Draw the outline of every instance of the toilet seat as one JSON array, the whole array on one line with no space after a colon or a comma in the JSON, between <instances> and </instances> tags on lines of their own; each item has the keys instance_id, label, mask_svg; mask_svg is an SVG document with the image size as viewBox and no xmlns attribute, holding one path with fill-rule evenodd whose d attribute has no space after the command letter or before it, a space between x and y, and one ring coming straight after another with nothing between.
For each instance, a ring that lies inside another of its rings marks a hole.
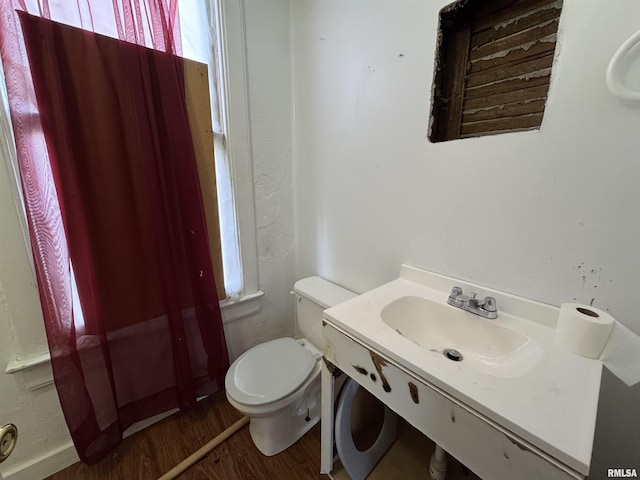
<instances>
[{"instance_id":1,"label":"toilet seat","mask_svg":"<svg viewBox=\"0 0 640 480\"><path fill-rule=\"evenodd\" d=\"M397 415L384 404L384 415L383 424L378 437L370 448L364 451L358 450L354 443L351 427L351 421L353 402L356 393L361 386L354 380L350 378L345 382L339 397L335 421L335 434L336 448L342 464L352 480L364 480L396 439Z\"/></svg>"},{"instance_id":2,"label":"toilet seat","mask_svg":"<svg viewBox=\"0 0 640 480\"><path fill-rule=\"evenodd\" d=\"M226 376L225 383L227 394L239 403L250 406L264 405L275 402L289 395L301 386L311 374L318 359L307 349L291 338L286 337L273 340L259 345L246 352L233 362Z\"/></svg>"}]
</instances>

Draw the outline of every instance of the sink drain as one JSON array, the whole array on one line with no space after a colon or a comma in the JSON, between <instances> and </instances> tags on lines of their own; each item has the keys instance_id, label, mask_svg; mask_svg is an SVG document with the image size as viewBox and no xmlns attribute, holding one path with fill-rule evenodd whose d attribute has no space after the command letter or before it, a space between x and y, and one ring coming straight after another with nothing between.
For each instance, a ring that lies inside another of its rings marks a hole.
<instances>
[{"instance_id":1,"label":"sink drain","mask_svg":"<svg viewBox=\"0 0 640 480\"><path fill-rule=\"evenodd\" d=\"M454 349L444 349L443 354L449 359L456 362L460 361L464 358L463 357L461 353Z\"/></svg>"}]
</instances>

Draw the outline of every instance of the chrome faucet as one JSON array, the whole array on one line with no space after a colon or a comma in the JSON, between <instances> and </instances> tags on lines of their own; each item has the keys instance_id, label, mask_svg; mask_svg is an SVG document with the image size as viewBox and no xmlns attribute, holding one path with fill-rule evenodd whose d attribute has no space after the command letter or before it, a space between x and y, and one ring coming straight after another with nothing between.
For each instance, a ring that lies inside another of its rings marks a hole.
<instances>
[{"instance_id":1,"label":"chrome faucet","mask_svg":"<svg viewBox=\"0 0 640 480\"><path fill-rule=\"evenodd\" d=\"M483 300L478 300L475 292L471 292L470 295L464 295L462 290L463 289L455 285L452 289L447 301L448 304L453 306L489 319L495 319L497 316L497 309L495 297L486 296Z\"/></svg>"}]
</instances>

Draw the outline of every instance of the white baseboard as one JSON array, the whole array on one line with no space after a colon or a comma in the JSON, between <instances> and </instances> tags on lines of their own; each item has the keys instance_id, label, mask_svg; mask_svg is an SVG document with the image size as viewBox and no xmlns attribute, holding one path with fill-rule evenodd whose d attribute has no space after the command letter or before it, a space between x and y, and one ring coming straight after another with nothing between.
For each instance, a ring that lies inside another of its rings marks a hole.
<instances>
[{"instance_id":1,"label":"white baseboard","mask_svg":"<svg viewBox=\"0 0 640 480\"><path fill-rule=\"evenodd\" d=\"M79 461L79 458L72 442L68 442L58 447L17 466L5 471L0 476L0 480L30 480L43 479ZM173 409L145 420L135 423L123 433L125 438L177 412L179 409Z\"/></svg>"},{"instance_id":2,"label":"white baseboard","mask_svg":"<svg viewBox=\"0 0 640 480\"><path fill-rule=\"evenodd\" d=\"M4 472L3 475L4 480L30 480L43 479L79 461L79 458L73 444L70 440L69 442L40 456L38 456L20 465L15 466L11 469Z\"/></svg>"}]
</instances>

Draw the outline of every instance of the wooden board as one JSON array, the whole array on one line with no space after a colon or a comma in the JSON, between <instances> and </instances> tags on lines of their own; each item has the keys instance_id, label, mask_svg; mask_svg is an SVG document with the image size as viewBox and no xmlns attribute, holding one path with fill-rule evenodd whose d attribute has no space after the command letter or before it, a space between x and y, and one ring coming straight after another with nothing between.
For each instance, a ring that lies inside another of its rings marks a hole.
<instances>
[{"instance_id":1,"label":"wooden board","mask_svg":"<svg viewBox=\"0 0 640 480\"><path fill-rule=\"evenodd\" d=\"M215 168L213 130L212 126L207 65L190 60L185 59L185 90L187 106L200 180L201 190L208 232L210 251L217 291L218 300L226 299L222 262L222 257Z\"/></svg>"}]
</instances>

